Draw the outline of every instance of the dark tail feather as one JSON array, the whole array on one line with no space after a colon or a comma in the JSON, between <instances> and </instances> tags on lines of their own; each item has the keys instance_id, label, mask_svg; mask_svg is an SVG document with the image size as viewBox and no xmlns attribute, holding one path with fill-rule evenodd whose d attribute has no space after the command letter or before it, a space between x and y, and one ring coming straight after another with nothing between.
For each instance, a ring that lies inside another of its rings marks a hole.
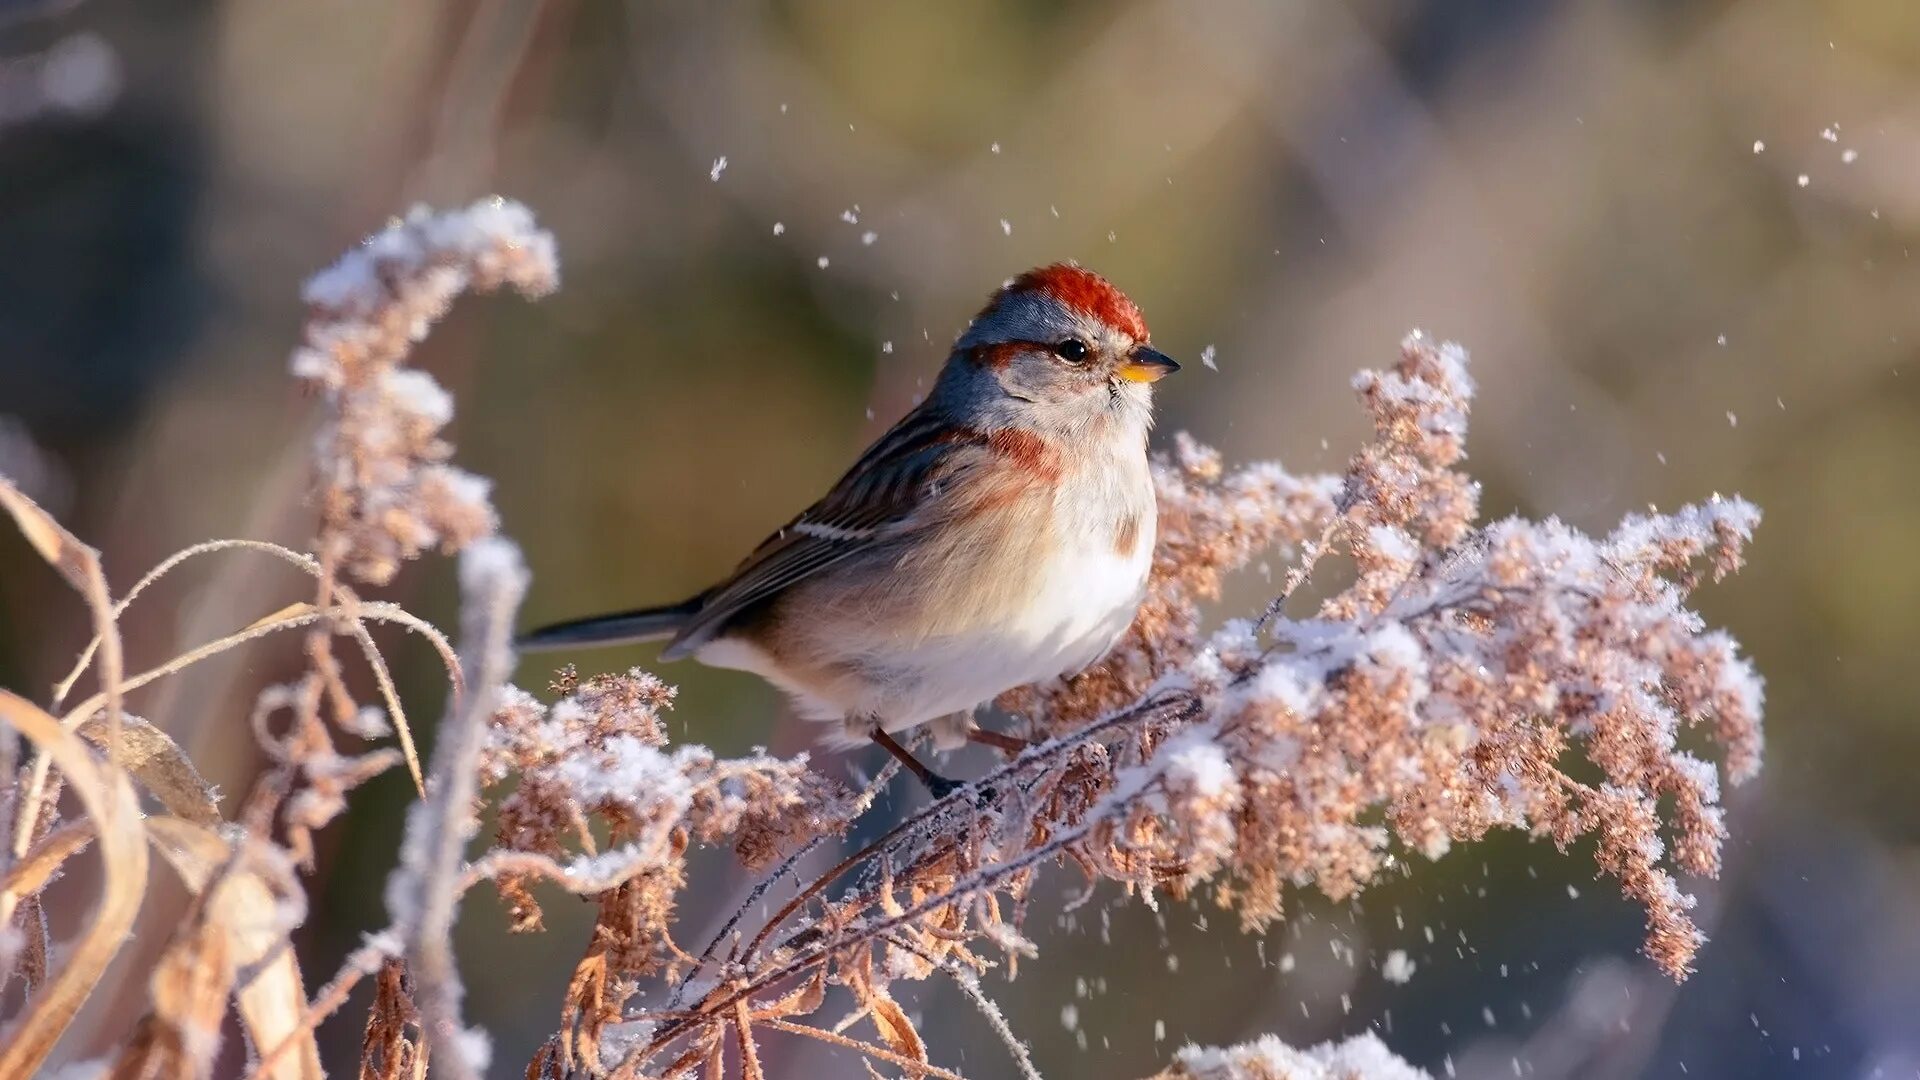
<instances>
[{"instance_id":1,"label":"dark tail feather","mask_svg":"<svg viewBox=\"0 0 1920 1080\"><path fill-rule=\"evenodd\" d=\"M539 651L571 646L592 646L622 644L671 637L701 608L702 598L696 597L678 604L588 617L555 624L533 630L516 639L516 647L521 650Z\"/></svg>"}]
</instances>

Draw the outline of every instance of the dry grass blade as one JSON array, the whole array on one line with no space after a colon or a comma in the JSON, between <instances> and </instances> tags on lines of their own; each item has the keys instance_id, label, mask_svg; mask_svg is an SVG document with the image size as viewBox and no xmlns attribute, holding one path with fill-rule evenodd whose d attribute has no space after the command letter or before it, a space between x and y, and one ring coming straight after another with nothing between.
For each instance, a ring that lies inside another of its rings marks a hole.
<instances>
[{"instance_id":1,"label":"dry grass blade","mask_svg":"<svg viewBox=\"0 0 1920 1080\"><path fill-rule=\"evenodd\" d=\"M197 556L228 551L250 551L269 554L317 579L323 577L323 567L316 558L275 543L243 539L222 539L197 544L176 552L149 570L113 608L116 619L145 590L181 564ZM349 618L349 628L373 671L385 706L388 710L417 791L424 797L424 783L417 751L408 722L384 658L365 627L363 618ZM456 691L460 688L460 672L451 645L438 630L420 619L393 617L429 640L438 652ZM57 704L64 701L75 683L86 670L103 639L97 634L84 650L69 674L56 685L53 701ZM275 624L275 620L316 611L311 604L292 604L250 625L243 632ZM361 607L359 599L346 587L337 583L332 586L349 615Z\"/></svg>"},{"instance_id":2,"label":"dry grass blade","mask_svg":"<svg viewBox=\"0 0 1920 1080\"><path fill-rule=\"evenodd\" d=\"M121 688L128 690L136 689L163 678L245 643L265 637L277 631L310 625L325 617L323 613L312 611L308 605L292 605L235 633L180 654L157 666L125 680ZM105 693L96 693L71 709L62 717L62 724L74 726L98 713L106 699ZM286 614L294 608L306 609L297 614Z\"/></svg>"},{"instance_id":3,"label":"dry grass blade","mask_svg":"<svg viewBox=\"0 0 1920 1080\"><path fill-rule=\"evenodd\" d=\"M0 475L0 506L8 511L25 537L40 556L57 570L78 590L84 592L88 591L90 574L98 569L97 552L77 539L36 503L4 477Z\"/></svg>"},{"instance_id":4,"label":"dry grass blade","mask_svg":"<svg viewBox=\"0 0 1920 1080\"><path fill-rule=\"evenodd\" d=\"M0 879L0 889L18 896L33 896L43 888L67 859L84 849L94 838L94 827L90 820L64 822L45 836L19 861L10 868L4 879Z\"/></svg>"},{"instance_id":5,"label":"dry grass blade","mask_svg":"<svg viewBox=\"0 0 1920 1080\"><path fill-rule=\"evenodd\" d=\"M85 598L92 614L97 638L101 641L101 692L97 696L107 712L109 762L117 761L119 728L122 714L124 659L113 607L97 552L76 538L4 477L0 477L0 506L7 510L32 546ZM36 758L24 793L15 802L15 831L11 853L17 858L24 855L38 826L49 761L47 750L43 746ZM9 924L17 899L12 892L0 892L0 927Z\"/></svg>"},{"instance_id":6,"label":"dry grass blade","mask_svg":"<svg viewBox=\"0 0 1920 1080\"><path fill-rule=\"evenodd\" d=\"M128 690L141 687L243 644L283 630L309 626L330 617L332 613L315 609L311 604L299 601L266 616L239 631L178 655L158 666L126 679L121 687ZM376 602L355 604L352 614L359 618L396 623L422 633L435 643L453 673L458 671L457 663L443 635L419 618L391 603ZM87 698L64 714L63 723L74 724L98 711L107 700L102 692ZM456 689L461 685L456 678Z\"/></svg>"},{"instance_id":7,"label":"dry grass blade","mask_svg":"<svg viewBox=\"0 0 1920 1080\"><path fill-rule=\"evenodd\" d=\"M116 619L148 588L182 563L199 555L230 550L251 550L271 554L314 576L320 573L319 564L309 556L271 542L240 539L222 539L200 543L176 552L151 568L114 606L113 613ZM73 686L84 673L103 640L97 636L90 641L66 677L56 684L53 700L56 707L67 698Z\"/></svg>"},{"instance_id":8,"label":"dry grass blade","mask_svg":"<svg viewBox=\"0 0 1920 1080\"><path fill-rule=\"evenodd\" d=\"M0 720L18 731L59 768L97 829L106 878L102 898L93 921L66 954L59 971L37 997L0 1052L0 1077L32 1076L83 1004L127 936L143 900L147 874L148 857L135 794L125 776L97 763L85 742L60 727L58 721L25 699L0 689Z\"/></svg>"},{"instance_id":9,"label":"dry grass blade","mask_svg":"<svg viewBox=\"0 0 1920 1080\"><path fill-rule=\"evenodd\" d=\"M240 1016L255 1047L276 1047L289 1038L296 1040L291 1051L279 1057L265 1075L276 1080L316 1080L323 1075L312 1031L303 1025L307 1004L301 972L288 942L279 900L270 884L217 834L191 821L157 816L146 823L154 844L198 898L206 933L224 938L218 944L202 941L210 949L209 958L219 958L229 966L225 983L236 999Z\"/></svg>"},{"instance_id":10,"label":"dry grass blade","mask_svg":"<svg viewBox=\"0 0 1920 1080\"><path fill-rule=\"evenodd\" d=\"M766 1080L766 1075L759 1059L758 1049L752 1034L752 1021L747 1004L744 1000L736 1004L734 1025L738 1048L741 1058L742 1080Z\"/></svg>"},{"instance_id":11,"label":"dry grass blade","mask_svg":"<svg viewBox=\"0 0 1920 1080\"><path fill-rule=\"evenodd\" d=\"M363 622L355 619L351 624L350 629L375 677L377 686L401 746L402 753L417 794L424 799L426 795L424 776L410 726L386 661ZM461 680L457 666L449 668L454 693L460 692Z\"/></svg>"},{"instance_id":12,"label":"dry grass blade","mask_svg":"<svg viewBox=\"0 0 1920 1080\"><path fill-rule=\"evenodd\" d=\"M885 1048L819 1028L783 1020L768 1020L762 1022L765 1026L787 1033L819 1040L902 1068L908 1075L929 1080L966 1080L961 1074L906 1057Z\"/></svg>"},{"instance_id":13,"label":"dry grass blade","mask_svg":"<svg viewBox=\"0 0 1920 1080\"><path fill-rule=\"evenodd\" d=\"M260 1058L246 1075L246 1080L267 1080L284 1057L311 1036L311 1032L344 1004L349 994L363 978L381 972L385 964L393 958L388 941L370 939L349 956L335 977L316 992L308 1009L288 1037L271 1046L258 1047Z\"/></svg>"},{"instance_id":14,"label":"dry grass blade","mask_svg":"<svg viewBox=\"0 0 1920 1080\"><path fill-rule=\"evenodd\" d=\"M124 718L121 733L119 765L143 787L154 795L170 813L203 826L215 826L222 822L216 790L201 775L186 754L171 737L146 720L130 715ZM80 724L77 730L81 736L105 749L108 732L98 715Z\"/></svg>"}]
</instances>

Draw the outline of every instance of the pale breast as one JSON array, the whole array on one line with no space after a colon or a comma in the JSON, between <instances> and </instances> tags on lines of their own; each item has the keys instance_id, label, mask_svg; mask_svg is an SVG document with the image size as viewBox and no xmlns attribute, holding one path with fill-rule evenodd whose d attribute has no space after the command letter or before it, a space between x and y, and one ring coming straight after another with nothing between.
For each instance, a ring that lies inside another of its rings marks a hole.
<instances>
[{"instance_id":1,"label":"pale breast","mask_svg":"<svg viewBox=\"0 0 1920 1080\"><path fill-rule=\"evenodd\" d=\"M1035 505L1013 509L982 558L960 558L967 580L948 582L942 592L951 599L944 612L928 614L925 627L932 632L909 642L897 637L890 643L888 664L895 676L881 694L887 726L906 726L972 707L1016 686L1078 672L1104 655L1131 623L1144 592L1154 542L1155 518L1150 482L1142 459L1138 470L1124 469L1060 484Z\"/></svg>"},{"instance_id":2,"label":"pale breast","mask_svg":"<svg viewBox=\"0 0 1920 1080\"><path fill-rule=\"evenodd\" d=\"M1058 496L1055 535L1058 541L1044 567L1034 599L1021 617L1022 637L1036 647L1028 681L1076 672L1099 659L1129 626L1143 596L1155 540L1156 520L1151 488L1142 461L1140 470L1120 470L1096 483L1064 486Z\"/></svg>"},{"instance_id":3,"label":"pale breast","mask_svg":"<svg viewBox=\"0 0 1920 1080\"><path fill-rule=\"evenodd\" d=\"M796 695L804 713L817 719L870 716L893 731L976 706L1015 686L1077 672L1100 658L1129 627L1144 592L1155 536L1154 499L1143 452L1092 457L1054 483L1037 486L899 551L881 552L804 582L782 604L769 656L760 645L738 656L732 647L702 649L703 662L758 671Z\"/></svg>"}]
</instances>

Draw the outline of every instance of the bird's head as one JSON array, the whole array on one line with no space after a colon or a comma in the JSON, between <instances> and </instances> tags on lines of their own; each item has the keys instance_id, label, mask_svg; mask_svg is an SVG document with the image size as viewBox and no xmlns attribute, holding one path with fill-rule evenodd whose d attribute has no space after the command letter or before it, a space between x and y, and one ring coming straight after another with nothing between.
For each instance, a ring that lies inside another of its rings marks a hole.
<instances>
[{"instance_id":1,"label":"bird's head","mask_svg":"<svg viewBox=\"0 0 1920 1080\"><path fill-rule=\"evenodd\" d=\"M957 342L951 364L969 369L969 382L1002 392L1007 409L1043 424L1050 421L1074 427L1122 414L1145 421L1151 408L1150 384L1180 368L1172 359L1152 348L1148 329L1137 305L1105 278L1078 265L1059 263L1028 271L999 289Z\"/></svg>"}]
</instances>

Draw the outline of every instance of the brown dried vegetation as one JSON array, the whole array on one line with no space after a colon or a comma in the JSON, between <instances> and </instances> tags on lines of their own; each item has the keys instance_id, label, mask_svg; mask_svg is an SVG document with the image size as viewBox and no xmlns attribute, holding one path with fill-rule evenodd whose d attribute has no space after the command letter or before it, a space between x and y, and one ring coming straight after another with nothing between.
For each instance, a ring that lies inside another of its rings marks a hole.
<instances>
[{"instance_id":1,"label":"brown dried vegetation","mask_svg":"<svg viewBox=\"0 0 1920 1080\"><path fill-rule=\"evenodd\" d=\"M824 869L832 846L893 775L851 792L798 757L720 758L702 746L671 746L661 722L674 690L640 670L582 680L564 668L547 704L511 685L510 630L528 578L478 479L448 465L449 396L404 359L458 293L509 286L535 297L557 284L551 241L519 206L494 199L453 214L410 214L308 284L313 315L292 365L327 401L314 459L319 532L311 555L252 541L217 541L179 553L113 602L95 554L1 479L0 504L89 603L97 635L46 707L0 691L0 717L30 748L3 741L0 965L29 1003L0 1050L0 1075L25 1075L44 1060L116 951L141 902L151 846L196 898L149 978L151 1011L109 1063L115 1076L207 1076L230 1011L248 1032L254 1077L319 1076L314 1030L367 977L377 990L363 1039L361 1077L479 1076L489 1068L486 1035L465 1027L450 931L467 891L491 882L519 932L541 931L543 890L593 898L599 915L530 1077L764 1076L763 1039L813 1038L907 1077L948 1077L900 1005L901 985L941 975L977 1005L1023 1077L1038 1075L979 976L1037 953L1025 933L1038 873L1054 864L1153 899L1207 891L1251 928L1282 918L1289 887L1348 897L1396 859L1437 855L1498 827L1526 829L1563 847L1592 837L1599 867L1648 910L1647 955L1681 978L1702 941L1673 872L1713 875L1725 836L1719 785L1752 776L1760 759L1760 682L1727 635L1706 630L1685 604L1703 565L1717 578L1737 568L1758 511L1735 498L1627 520L1603 538L1551 521L1477 521L1478 487L1461 471L1471 387L1460 350L1410 337L1394 367L1355 379L1376 432L1340 476L1297 476L1272 463L1234 469L1184 436L1155 467L1161 518L1151 594L1122 646L1075 680L1014 690L999 702L1031 745ZM177 745L124 710L124 694L249 641L289 628L306 631L305 670L262 694L249 721L271 767L228 818ZM311 995L286 935L303 919L313 834L337 817L358 785L404 761L421 788L386 895L391 920ZM146 586L188 557L243 550L271 553L312 576L314 595L133 676L124 670L115 619ZM407 626L440 653L453 688L430 771L422 772L387 665L366 627L377 620ZM1396 1064L1376 1046L1298 1050L1265 1044L1183 1053L1165 1077L1389 1075ZM432 548L459 553L465 602L460 646L396 605L360 599L344 579L377 586ZM694 950L676 913L692 851L725 847L758 881L724 928ZM51 964L41 900L65 861L93 844L107 869L93 924ZM1231 573L1277 551L1291 560L1277 598L1256 618L1203 628L1200 610ZM1295 594L1332 552L1351 560L1351 578L1303 614ZM356 701L333 645L351 638L381 694L378 708ZM1722 748L1719 767L1678 746L1688 727ZM73 707L64 699L88 671L100 689ZM490 845L470 851L485 809L496 823ZM59 814L61 790L73 791L81 816ZM398 746L340 750L390 734ZM141 817L137 784L161 809Z\"/></svg>"}]
</instances>

